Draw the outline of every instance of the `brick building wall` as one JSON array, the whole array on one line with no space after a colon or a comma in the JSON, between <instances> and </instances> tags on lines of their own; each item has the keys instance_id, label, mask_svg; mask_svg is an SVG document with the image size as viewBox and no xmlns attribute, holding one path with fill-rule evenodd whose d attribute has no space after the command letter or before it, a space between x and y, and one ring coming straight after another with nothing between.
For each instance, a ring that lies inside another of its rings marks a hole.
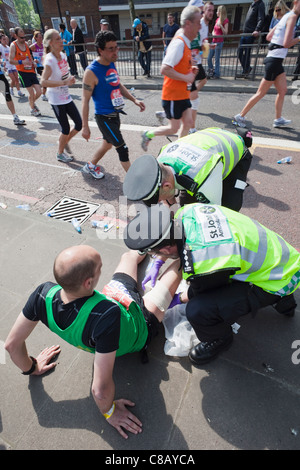
<instances>
[{"instance_id":1,"label":"brick building wall","mask_svg":"<svg viewBox=\"0 0 300 470\"><path fill-rule=\"evenodd\" d=\"M3 0L1 4L0 5L0 28L3 29L8 34L10 28L14 28L19 25L18 23L18 19L16 11L12 0Z\"/></svg>"},{"instance_id":2,"label":"brick building wall","mask_svg":"<svg viewBox=\"0 0 300 470\"><path fill-rule=\"evenodd\" d=\"M71 32L70 21L73 17L75 17L79 26L82 30L84 34L85 42L93 42L96 34L100 29L99 25L100 17L98 5L98 0L60 0L56 1L52 0L41 0L42 8L41 16L43 23L43 25L52 28L58 29L58 25L61 21L60 17L60 13L69 31Z\"/></svg>"}]
</instances>

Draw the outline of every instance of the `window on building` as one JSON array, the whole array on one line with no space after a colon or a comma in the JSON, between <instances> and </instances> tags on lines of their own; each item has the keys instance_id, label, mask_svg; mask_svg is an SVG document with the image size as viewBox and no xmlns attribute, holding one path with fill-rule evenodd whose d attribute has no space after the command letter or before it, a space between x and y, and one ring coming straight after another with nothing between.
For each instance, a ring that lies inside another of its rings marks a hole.
<instances>
[{"instance_id":1,"label":"window on building","mask_svg":"<svg viewBox=\"0 0 300 470\"><path fill-rule=\"evenodd\" d=\"M3 0L3 3L7 4L7 5L13 9L15 9L14 2L11 0Z\"/></svg>"},{"instance_id":2,"label":"window on building","mask_svg":"<svg viewBox=\"0 0 300 470\"><path fill-rule=\"evenodd\" d=\"M148 25L149 29L152 29L153 25L153 21L152 14L139 14L139 18L143 21Z\"/></svg>"},{"instance_id":3,"label":"window on building","mask_svg":"<svg viewBox=\"0 0 300 470\"><path fill-rule=\"evenodd\" d=\"M72 16L71 19L75 19L77 22L77 23L83 34L87 34L88 30L87 32L86 20L85 16Z\"/></svg>"},{"instance_id":4,"label":"window on building","mask_svg":"<svg viewBox=\"0 0 300 470\"><path fill-rule=\"evenodd\" d=\"M58 31L59 31L59 25L61 22L61 18L59 17L52 17L51 19L52 23L52 27ZM66 19L64 16L62 19L64 24L67 25L66 20Z\"/></svg>"},{"instance_id":5,"label":"window on building","mask_svg":"<svg viewBox=\"0 0 300 470\"><path fill-rule=\"evenodd\" d=\"M231 8L227 8L227 17L229 21L229 23L233 23L233 9Z\"/></svg>"}]
</instances>

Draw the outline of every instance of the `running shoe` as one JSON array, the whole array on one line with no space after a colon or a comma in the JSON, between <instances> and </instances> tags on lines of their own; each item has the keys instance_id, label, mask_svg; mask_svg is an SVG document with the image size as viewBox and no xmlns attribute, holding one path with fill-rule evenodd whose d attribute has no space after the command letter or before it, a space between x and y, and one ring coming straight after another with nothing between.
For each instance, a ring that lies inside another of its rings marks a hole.
<instances>
[{"instance_id":1,"label":"running shoe","mask_svg":"<svg viewBox=\"0 0 300 470\"><path fill-rule=\"evenodd\" d=\"M239 127L245 128L246 127L245 118L243 117L239 114L235 115L232 121L233 124Z\"/></svg>"},{"instance_id":2,"label":"running shoe","mask_svg":"<svg viewBox=\"0 0 300 470\"><path fill-rule=\"evenodd\" d=\"M149 143L152 139L148 138L146 134L147 130L146 132L142 133L142 139L141 146L144 151L147 151Z\"/></svg>"},{"instance_id":3,"label":"running shoe","mask_svg":"<svg viewBox=\"0 0 300 470\"><path fill-rule=\"evenodd\" d=\"M17 115L13 118L13 121L16 126L17 125L26 125L26 124L25 120L20 119Z\"/></svg>"},{"instance_id":4,"label":"running shoe","mask_svg":"<svg viewBox=\"0 0 300 470\"><path fill-rule=\"evenodd\" d=\"M44 94L42 94L42 101L48 101L48 99L46 95Z\"/></svg>"},{"instance_id":5,"label":"running shoe","mask_svg":"<svg viewBox=\"0 0 300 470\"><path fill-rule=\"evenodd\" d=\"M35 108L33 108L30 113L31 115L37 117L41 115L40 111Z\"/></svg>"},{"instance_id":6,"label":"running shoe","mask_svg":"<svg viewBox=\"0 0 300 470\"><path fill-rule=\"evenodd\" d=\"M88 174L92 175L95 179L101 179L105 176L104 173L101 172L101 170L100 166L93 165L92 163L88 162L82 168L82 172Z\"/></svg>"},{"instance_id":7,"label":"running shoe","mask_svg":"<svg viewBox=\"0 0 300 470\"><path fill-rule=\"evenodd\" d=\"M207 72L207 78L209 79L213 78L214 74L214 69L210 69L210 67Z\"/></svg>"},{"instance_id":8,"label":"running shoe","mask_svg":"<svg viewBox=\"0 0 300 470\"><path fill-rule=\"evenodd\" d=\"M34 108L39 114L40 116L41 114L40 109L38 108L36 104L34 104Z\"/></svg>"},{"instance_id":9,"label":"running shoe","mask_svg":"<svg viewBox=\"0 0 300 470\"><path fill-rule=\"evenodd\" d=\"M198 131L197 130L196 128L190 128L189 130L189 134L192 134Z\"/></svg>"},{"instance_id":10,"label":"running shoe","mask_svg":"<svg viewBox=\"0 0 300 470\"><path fill-rule=\"evenodd\" d=\"M18 95L19 97L23 97L26 95L20 90L18 90Z\"/></svg>"},{"instance_id":11,"label":"running shoe","mask_svg":"<svg viewBox=\"0 0 300 470\"><path fill-rule=\"evenodd\" d=\"M161 125L163 125L164 124L164 120L166 117L165 111L156 111L155 113L156 117Z\"/></svg>"},{"instance_id":12,"label":"running shoe","mask_svg":"<svg viewBox=\"0 0 300 470\"><path fill-rule=\"evenodd\" d=\"M274 128L285 127L285 126L289 126L289 125L291 122L291 120L288 120L282 117L279 118L274 120L273 125Z\"/></svg>"},{"instance_id":13,"label":"running shoe","mask_svg":"<svg viewBox=\"0 0 300 470\"><path fill-rule=\"evenodd\" d=\"M60 153L62 154L57 154L57 160L64 163L68 163L72 161L74 157L66 155L65 153Z\"/></svg>"},{"instance_id":14,"label":"running shoe","mask_svg":"<svg viewBox=\"0 0 300 470\"><path fill-rule=\"evenodd\" d=\"M10 89L10 95L13 96L14 96L14 91L12 87Z\"/></svg>"}]
</instances>

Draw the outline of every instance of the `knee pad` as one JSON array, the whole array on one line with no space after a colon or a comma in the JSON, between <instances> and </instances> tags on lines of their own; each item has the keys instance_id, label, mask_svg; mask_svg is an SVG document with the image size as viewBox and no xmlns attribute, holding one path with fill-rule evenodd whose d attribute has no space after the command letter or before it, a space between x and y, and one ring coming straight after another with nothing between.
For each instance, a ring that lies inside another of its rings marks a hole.
<instances>
[{"instance_id":1,"label":"knee pad","mask_svg":"<svg viewBox=\"0 0 300 470\"><path fill-rule=\"evenodd\" d=\"M190 99L191 103L191 106L192 110L197 110L199 105L199 97L195 98L197 99L191 100Z\"/></svg>"},{"instance_id":2,"label":"knee pad","mask_svg":"<svg viewBox=\"0 0 300 470\"><path fill-rule=\"evenodd\" d=\"M5 98L6 102L11 102L12 100L12 98L10 92L5 92Z\"/></svg>"},{"instance_id":3,"label":"knee pad","mask_svg":"<svg viewBox=\"0 0 300 470\"><path fill-rule=\"evenodd\" d=\"M127 146L125 143L119 147L116 148L116 150L118 153L120 162L125 162L129 161L129 151Z\"/></svg>"},{"instance_id":4,"label":"knee pad","mask_svg":"<svg viewBox=\"0 0 300 470\"><path fill-rule=\"evenodd\" d=\"M160 311L165 312L168 308L172 300L172 297L167 287L162 282L158 280L155 285L155 287L148 292L142 298L147 299L154 303Z\"/></svg>"}]
</instances>

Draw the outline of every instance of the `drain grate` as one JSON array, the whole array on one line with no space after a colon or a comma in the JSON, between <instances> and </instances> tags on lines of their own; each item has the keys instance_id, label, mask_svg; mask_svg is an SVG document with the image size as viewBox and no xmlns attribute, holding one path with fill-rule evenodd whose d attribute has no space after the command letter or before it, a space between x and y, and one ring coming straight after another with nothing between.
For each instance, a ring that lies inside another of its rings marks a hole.
<instances>
[{"instance_id":1,"label":"drain grate","mask_svg":"<svg viewBox=\"0 0 300 470\"><path fill-rule=\"evenodd\" d=\"M65 196L46 211L45 214L50 216L53 218L68 222L72 222L71 221L74 217L79 221L80 225L90 218L93 213L97 211L100 206L100 204L91 203L86 201Z\"/></svg>"}]
</instances>

